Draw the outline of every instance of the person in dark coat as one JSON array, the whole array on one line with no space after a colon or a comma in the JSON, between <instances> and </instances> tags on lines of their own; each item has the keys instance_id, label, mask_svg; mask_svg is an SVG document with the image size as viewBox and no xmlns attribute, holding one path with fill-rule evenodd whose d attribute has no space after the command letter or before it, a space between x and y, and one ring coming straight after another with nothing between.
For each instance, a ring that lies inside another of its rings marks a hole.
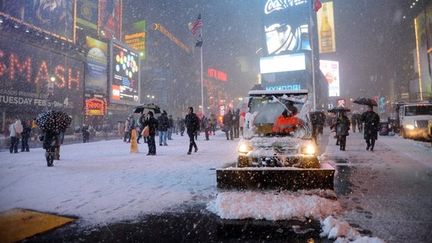
<instances>
[{"instance_id":1,"label":"person in dark coat","mask_svg":"<svg viewBox=\"0 0 432 243\"><path fill-rule=\"evenodd\" d=\"M198 148L195 142L195 134L197 134L200 128L200 124L198 116L194 113L193 112L193 107L189 107L188 109L188 113L185 117L185 124L187 131L187 133L190 139L189 149L187 153L189 155L191 154L192 150L192 148L195 148L195 152L199 151L198 150Z\"/></svg>"},{"instance_id":2,"label":"person in dark coat","mask_svg":"<svg viewBox=\"0 0 432 243\"><path fill-rule=\"evenodd\" d=\"M82 132L83 143L85 143L89 141L90 134L89 127L88 125L84 124L81 130Z\"/></svg>"},{"instance_id":3,"label":"person in dark coat","mask_svg":"<svg viewBox=\"0 0 432 243\"><path fill-rule=\"evenodd\" d=\"M56 159L56 151L59 151L60 143L60 133L55 131L45 131L42 136L41 139L43 142L43 147L46 151L45 155L47 162L47 166L52 168L53 164L53 160Z\"/></svg>"},{"instance_id":4,"label":"person in dark coat","mask_svg":"<svg viewBox=\"0 0 432 243\"><path fill-rule=\"evenodd\" d=\"M177 125L180 132L180 134L182 137L185 131L185 120L181 118L178 119L178 123Z\"/></svg>"},{"instance_id":5,"label":"person in dark coat","mask_svg":"<svg viewBox=\"0 0 432 243\"><path fill-rule=\"evenodd\" d=\"M159 145L162 146L167 146L167 137L169 125L169 120L166 111L162 111L164 112L158 118L158 122L159 140Z\"/></svg>"},{"instance_id":6,"label":"person in dark coat","mask_svg":"<svg viewBox=\"0 0 432 243\"><path fill-rule=\"evenodd\" d=\"M364 123L364 128L363 126L364 132L364 138L366 141L367 146L366 149L367 150L373 151L375 143L375 140L377 140L379 127L380 119L379 115L373 111L373 107L372 106L368 106L368 110L361 115L361 122Z\"/></svg>"},{"instance_id":7,"label":"person in dark coat","mask_svg":"<svg viewBox=\"0 0 432 243\"><path fill-rule=\"evenodd\" d=\"M349 118L346 116L345 112L340 112L337 117L335 127L336 135L339 141L340 150L343 151L345 151L346 143L346 138L349 134L350 126L351 125L350 122Z\"/></svg>"},{"instance_id":8,"label":"person in dark coat","mask_svg":"<svg viewBox=\"0 0 432 243\"><path fill-rule=\"evenodd\" d=\"M158 126L158 120L154 118L154 115L152 111L149 111L147 117L144 121L143 123L144 127L147 126L149 126L149 135L147 138L148 150L148 154L146 155L156 155L156 150L155 137Z\"/></svg>"},{"instance_id":9,"label":"person in dark coat","mask_svg":"<svg viewBox=\"0 0 432 243\"><path fill-rule=\"evenodd\" d=\"M23 151L29 152L29 148L28 141L31 136L31 121L24 121L23 126L23 131L21 135L21 152L25 152Z\"/></svg>"},{"instance_id":10,"label":"person in dark coat","mask_svg":"<svg viewBox=\"0 0 432 243\"><path fill-rule=\"evenodd\" d=\"M230 109L223 117L223 129L226 135L227 140L233 140L233 127L232 125L233 115Z\"/></svg>"},{"instance_id":11,"label":"person in dark coat","mask_svg":"<svg viewBox=\"0 0 432 243\"><path fill-rule=\"evenodd\" d=\"M169 123L168 132L167 136L168 140L173 140L172 137L172 133L173 133L175 129L174 122L174 118L173 120L172 115L169 115L168 118Z\"/></svg>"},{"instance_id":12,"label":"person in dark coat","mask_svg":"<svg viewBox=\"0 0 432 243\"><path fill-rule=\"evenodd\" d=\"M235 138L239 138L240 133L239 126L240 115L240 111L238 108L234 113L232 117L233 136Z\"/></svg>"},{"instance_id":13,"label":"person in dark coat","mask_svg":"<svg viewBox=\"0 0 432 243\"><path fill-rule=\"evenodd\" d=\"M352 114L351 119L352 129L354 134L356 131L357 123L358 117L357 119L357 115L355 112L354 114Z\"/></svg>"}]
</instances>

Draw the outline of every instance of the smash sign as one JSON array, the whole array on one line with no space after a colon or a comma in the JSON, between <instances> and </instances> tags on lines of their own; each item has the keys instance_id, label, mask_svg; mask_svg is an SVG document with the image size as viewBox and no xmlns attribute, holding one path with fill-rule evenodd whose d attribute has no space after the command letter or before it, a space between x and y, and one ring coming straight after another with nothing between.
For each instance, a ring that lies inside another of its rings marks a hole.
<instances>
[{"instance_id":1,"label":"smash sign","mask_svg":"<svg viewBox=\"0 0 432 243\"><path fill-rule=\"evenodd\" d=\"M33 105L42 106L45 104L40 100L46 100L49 94L49 102L56 104L57 108L82 108L82 95L83 63L79 61L62 55L56 54L23 44L18 45L0 37L0 95L2 95L1 103L6 103L2 101L15 101L25 100L29 102L14 102L10 104L19 105Z\"/></svg>"}]
</instances>

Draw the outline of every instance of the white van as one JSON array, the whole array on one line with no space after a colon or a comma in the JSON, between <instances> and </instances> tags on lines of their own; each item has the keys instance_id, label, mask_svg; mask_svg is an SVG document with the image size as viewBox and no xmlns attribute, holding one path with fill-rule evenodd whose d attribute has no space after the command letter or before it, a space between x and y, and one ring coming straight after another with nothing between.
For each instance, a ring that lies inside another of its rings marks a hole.
<instances>
[{"instance_id":1,"label":"white van","mask_svg":"<svg viewBox=\"0 0 432 243\"><path fill-rule=\"evenodd\" d=\"M425 139L432 139L429 135L428 130L428 124L432 119L432 103L413 103L411 104L405 104L401 106L399 112L399 116L401 128L401 134L404 138Z\"/></svg>"}]
</instances>

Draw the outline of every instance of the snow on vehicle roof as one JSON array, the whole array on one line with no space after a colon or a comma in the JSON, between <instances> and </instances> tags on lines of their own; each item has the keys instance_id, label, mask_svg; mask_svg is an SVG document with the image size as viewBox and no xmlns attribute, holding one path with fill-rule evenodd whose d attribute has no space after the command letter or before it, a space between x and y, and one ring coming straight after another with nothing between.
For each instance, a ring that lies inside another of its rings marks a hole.
<instances>
[{"instance_id":1,"label":"snow on vehicle roof","mask_svg":"<svg viewBox=\"0 0 432 243\"><path fill-rule=\"evenodd\" d=\"M302 94L307 94L309 93L308 90L304 89L300 89L302 90L252 90L248 92L249 97L250 96L265 95L274 95L293 94L297 94L295 95Z\"/></svg>"}]
</instances>

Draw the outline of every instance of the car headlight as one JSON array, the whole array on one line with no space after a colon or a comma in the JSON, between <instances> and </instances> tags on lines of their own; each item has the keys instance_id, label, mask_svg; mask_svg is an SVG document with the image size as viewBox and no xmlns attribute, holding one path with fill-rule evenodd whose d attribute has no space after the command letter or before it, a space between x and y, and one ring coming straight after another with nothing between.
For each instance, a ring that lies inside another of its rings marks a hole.
<instances>
[{"instance_id":1,"label":"car headlight","mask_svg":"<svg viewBox=\"0 0 432 243\"><path fill-rule=\"evenodd\" d=\"M304 144L302 148L301 153L307 155L315 155L316 151L316 147L315 145L311 143L306 143L308 144Z\"/></svg>"},{"instance_id":2,"label":"car headlight","mask_svg":"<svg viewBox=\"0 0 432 243\"><path fill-rule=\"evenodd\" d=\"M405 128L409 130L413 130L415 128L414 125L410 124L407 124L406 126L405 124Z\"/></svg>"},{"instance_id":3,"label":"car headlight","mask_svg":"<svg viewBox=\"0 0 432 243\"><path fill-rule=\"evenodd\" d=\"M238 151L239 153L243 153L245 154L251 151L252 151L253 148L252 147L250 144L242 142L243 143L240 143L238 147Z\"/></svg>"}]
</instances>

